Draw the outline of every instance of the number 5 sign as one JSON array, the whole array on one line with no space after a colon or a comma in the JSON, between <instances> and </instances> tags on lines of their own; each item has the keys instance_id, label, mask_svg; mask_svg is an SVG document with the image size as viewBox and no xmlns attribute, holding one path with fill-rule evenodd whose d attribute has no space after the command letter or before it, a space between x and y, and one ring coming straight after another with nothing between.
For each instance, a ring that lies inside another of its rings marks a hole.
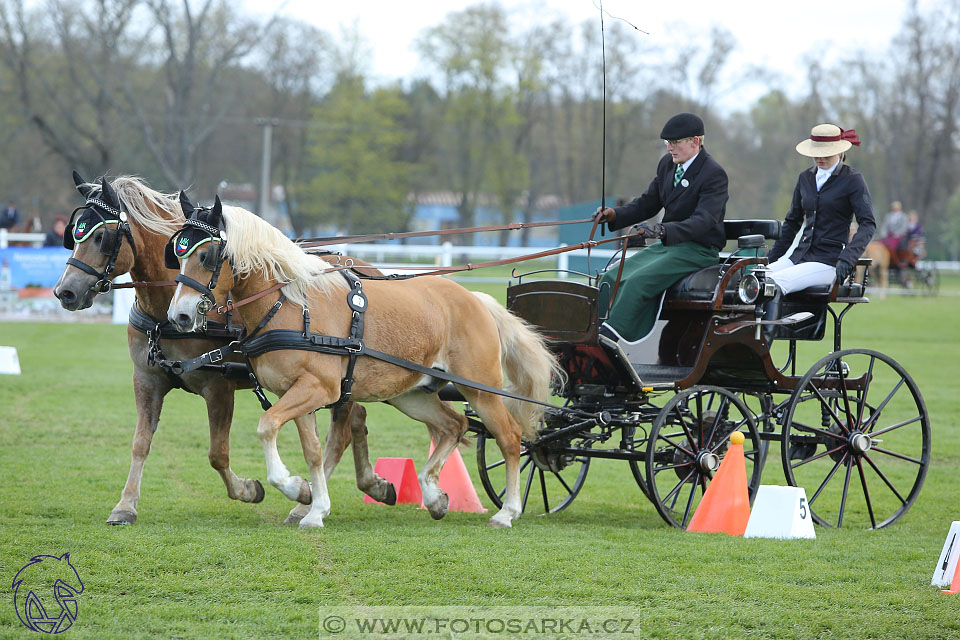
<instances>
[{"instance_id":1,"label":"number 5 sign","mask_svg":"<svg viewBox=\"0 0 960 640\"><path fill-rule=\"evenodd\" d=\"M744 537L760 537L786 539L799 538L816 538L809 506L804 489L800 487L791 487L771 485L761 485L758 489Z\"/></svg>"}]
</instances>

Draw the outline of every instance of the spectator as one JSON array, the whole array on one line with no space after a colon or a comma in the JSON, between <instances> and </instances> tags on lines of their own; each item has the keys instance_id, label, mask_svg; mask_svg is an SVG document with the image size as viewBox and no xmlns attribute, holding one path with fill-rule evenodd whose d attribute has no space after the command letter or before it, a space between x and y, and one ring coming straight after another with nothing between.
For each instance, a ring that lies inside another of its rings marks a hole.
<instances>
[{"instance_id":1,"label":"spectator","mask_svg":"<svg viewBox=\"0 0 960 640\"><path fill-rule=\"evenodd\" d=\"M44 242L44 247L63 246L63 238L65 231L67 220L65 216L56 216L52 229L47 232Z\"/></svg>"},{"instance_id":2,"label":"spectator","mask_svg":"<svg viewBox=\"0 0 960 640\"><path fill-rule=\"evenodd\" d=\"M20 216L13 202L10 201L5 209L0 214L0 228L10 230L20 223Z\"/></svg>"}]
</instances>

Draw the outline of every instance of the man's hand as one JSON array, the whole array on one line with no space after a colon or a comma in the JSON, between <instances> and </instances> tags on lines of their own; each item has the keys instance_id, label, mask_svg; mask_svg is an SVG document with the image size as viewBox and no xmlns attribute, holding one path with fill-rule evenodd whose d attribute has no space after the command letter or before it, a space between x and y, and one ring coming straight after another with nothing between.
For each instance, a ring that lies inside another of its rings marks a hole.
<instances>
[{"instance_id":1,"label":"man's hand","mask_svg":"<svg viewBox=\"0 0 960 640\"><path fill-rule=\"evenodd\" d=\"M853 271L853 266L852 266L845 262L842 261L837 263L836 270L836 280L837 284L842 284L850 276Z\"/></svg>"},{"instance_id":2,"label":"man's hand","mask_svg":"<svg viewBox=\"0 0 960 640\"><path fill-rule=\"evenodd\" d=\"M604 208L598 207L593 216L594 221L600 219L600 222L613 223L616 218L616 213L614 209L608 207Z\"/></svg>"},{"instance_id":3,"label":"man's hand","mask_svg":"<svg viewBox=\"0 0 960 640\"><path fill-rule=\"evenodd\" d=\"M643 222L638 224L634 227L638 233L645 237L659 239L663 237L664 229L663 224L656 222Z\"/></svg>"}]
</instances>

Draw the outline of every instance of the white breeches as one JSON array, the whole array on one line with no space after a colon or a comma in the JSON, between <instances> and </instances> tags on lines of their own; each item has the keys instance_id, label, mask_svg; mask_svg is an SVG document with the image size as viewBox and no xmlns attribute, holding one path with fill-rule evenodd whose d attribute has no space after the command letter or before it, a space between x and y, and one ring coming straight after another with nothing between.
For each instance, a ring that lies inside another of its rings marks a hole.
<instances>
[{"instance_id":1,"label":"white breeches","mask_svg":"<svg viewBox=\"0 0 960 640\"><path fill-rule=\"evenodd\" d=\"M815 262L807 262L795 265L787 258L782 258L769 265L768 275L786 295L792 292L819 285L832 285L836 276L836 267L827 264Z\"/></svg>"}]
</instances>

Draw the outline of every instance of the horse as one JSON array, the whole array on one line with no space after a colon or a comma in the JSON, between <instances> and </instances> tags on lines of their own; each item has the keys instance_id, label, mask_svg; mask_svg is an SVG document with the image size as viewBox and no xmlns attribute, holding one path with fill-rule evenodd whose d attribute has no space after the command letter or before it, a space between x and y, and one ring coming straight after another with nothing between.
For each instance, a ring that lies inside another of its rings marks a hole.
<instances>
[{"instance_id":1,"label":"horse","mask_svg":"<svg viewBox=\"0 0 960 640\"><path fill-rule=\"evenodd\" d=\"M32 557L28 563L18 571L13 580L14 604L17 615L23 625L36 632L58 634L70 628L78 616L77 596L83 593L84 586L75 568L71 563L69 552L60 556L40 555ZM59 609L54 616L55 610L51 607L55 602Z\"/></svg>"},{"instance_id":2,"label":"horse","mask_svg":"<svg viewBox=\"0 0 960 640\"><path fill-rule=\"evenodd\" d=\"M436 446L418 476L424 504L435 520L445 516L449 498L438 486L439 470L466 433L468 420L437 396L432 376L364 355L371 349L405 359L427 372L438 369L462 380L454 383L494 437L505 459L506 491L502 508L488 520L491 526L508 527L521 515L518 466L523 438L535 441L544 406L515 399L505 403L501 395L462 384L467 381L500 388L505 370L517 394L545 403L551 383L563 375L541 336L485 293L473 293L452 281L435 275L396 280L352 279L349 286L343 272L312 260L277 230L243 208L222 206L218 198L211 211L195 211L168 247L168 254L182 266L167 318L184 333L198 328L212 296L231 291L238 300L236 311L251 338L263 329L265 338L277 329L324 344L346 334L357 336L358 322L363 325L359 356L299 349L294 345L249 355L260 384L280 397L261 417L256 430L264 451L269 483L292 499L302 494L306 481L289 473L276 448L277 433L287 421L295 421L313 483L311 509L298 526L321 527L332 506L325 486L322 452L314 430L314 411L339 401L344 379L352 379L352 401L385 402L425 425Z\"/></svg>"},{"instance_id":3,"label":"horse","mask_svg":"<svg viewBox=\"0 0 960 640\"><path fill-rule=\"evenodd\" d=\"M167 238L185 222L175 195L156 192L135 176L124 176L91 184L74 172L75 185L86 201L73 215L66 230L64 245L74 250L54 290L64 309L73 311L90 307L96 294L109 290L111 279L128 271L137 282L170 282L175 274L164 266L163 253ZM241 379L227 378L221 372L200 369L177 376L155 364L158 355L182 361L222 346L228 341L199 335L158 339L154 348L146 332L133 326L133 312L127 334L130 355L134 365L133 385L138 417L132 444L131 466L120 499L107 520L108 524L133 524L137 521L142 474L166 395L177 386L205 398L210 436L208 458L211 466L220 474L230 499L259 503L266 493L258 480L239 477L230 469L229 440L235 391L252 387L244 371ZM350 403L340 411L328 434L326 467L331 473L352 438L358 486L376 500L390 504L396 502L394 486L374 474L366 452L365 409ZM135 310L150 325L160 328L172 297L173 286L139 286ZM296 523L308 510L300 504L292 510L285 522ZM238 362L232 355L227 361Z\"/></svg>"},{"instance_id":4,"label":"horse","mask_svg":"<svg viewBox=\"0 0 960 640\"><path fill-rule=\"evenodd\" d=\"M925 243L925 237L921 235L912 235L893 252L882 240L875 240L869 243L864 252L864 257L873 259L872 269L878 274L880 282L880 288L886 290L889 286L890 272L896 272L900 285L910 287L910 269L915 270L918 261L926 256Z\"/></svg>"}]
</instances>

